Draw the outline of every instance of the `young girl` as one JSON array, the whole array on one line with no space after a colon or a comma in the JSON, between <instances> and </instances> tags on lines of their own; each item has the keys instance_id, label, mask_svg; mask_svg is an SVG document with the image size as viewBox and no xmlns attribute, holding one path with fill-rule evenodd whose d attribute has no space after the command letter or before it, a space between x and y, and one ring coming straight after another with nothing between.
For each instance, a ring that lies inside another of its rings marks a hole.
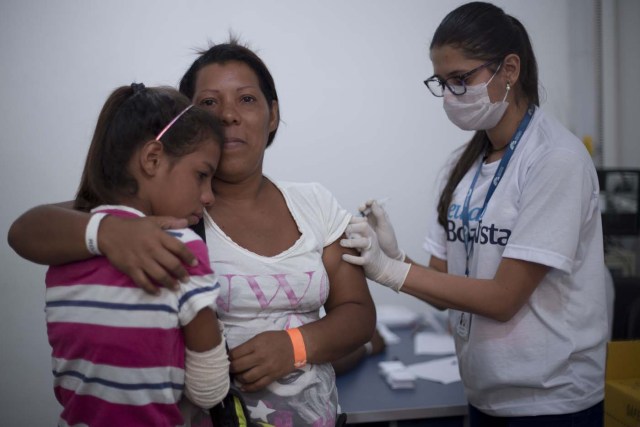
<instances>
[{"instance_id":1,"label":"young girl","mask_svg":"<svg viewBox=\"0 0 640 427\"><path fill-rule=\"evenodd\" d=\"M53 360L54 388L57 399L64 406L58 426L118 426L135 425L176 426L185 424L178 404L184 392L196 405L206 408L213 406L225 396L229 388L228 360L213 306L220 287L211 269L205 244L192 230L182 229L170 232L196 255L197 263L188 268L190 278L175 291L158 288L155 296L146 293L102 256L49 268L46 278L46 315ZM219 123L208 113L191 105L188 99L171 88L146 88L141 83L115 89L107 100L100 114L88 155L74 208L92 212L86 235L87 250L100 256L97 240L98 225L106 217L136 218L151 215L168 215L199 220L214 200L211 181L219 160L223 138Z\"/></svg>"}]
</instances>

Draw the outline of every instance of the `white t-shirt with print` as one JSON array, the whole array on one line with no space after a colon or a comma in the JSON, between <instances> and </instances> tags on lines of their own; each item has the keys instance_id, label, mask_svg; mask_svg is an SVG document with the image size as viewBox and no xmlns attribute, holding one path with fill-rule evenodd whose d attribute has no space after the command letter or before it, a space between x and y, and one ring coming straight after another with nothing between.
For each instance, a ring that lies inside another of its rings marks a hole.
<instances>
[{"instance_id":1,"label":"white t-shirt with print","mask_svg":"<svg viewBox=\"0 0 640 427\"><path fill-rule=\"evenodd\" d=\"M493 279L502 257L525 260L549 266L550 270L518 313L509 322L501 322L473 314L468 341L454 332L461 374L469 402L485 413L497 416L519 416L570 413L585 409L603 400L605 351L607 328L605 273L597 175L592 161L582 143L555 120L537 110L515 151L482 219L480 234L470 264L470 278ZM449 211L446 230L437 223L437 213L433 216L423 248L436 257L446 260L449 274L464 275L466 256L461 230L462 222L460 215L465 197L481 159L478 159L456 188ZM500 161L483 164L470 204L470 228L477 233L479 212ZM450 310L450 320L454 331L461 312ZM441 176L446 178L459 150Z\"/></svg>"},{"instance_id":2,"label":"white t-shirt with print","mask_svg":"<svg viewBox=\"0 0 640 427\"><path fill-rule=\"evenodd\" d=\"M351 217L350 213L341 208L327 189L316 183L305 184L280 182L275 184L283 195L302 236L288 249L272 258L256 254L236 244L206 215L206 234L212 266L218 275L221 288L217 303L217 313L224 325L226 340L231 350L263 331L279 331L300 326L320 319L319 310L328 298L329 282L322 260L323 249L338 239L343 233ZM245 393L244 397L253 417L280 426L334 426L337 407L337 393L333 368L328 364L310 364L275 382L261 392Z\"/></svg>"}]
</instances>

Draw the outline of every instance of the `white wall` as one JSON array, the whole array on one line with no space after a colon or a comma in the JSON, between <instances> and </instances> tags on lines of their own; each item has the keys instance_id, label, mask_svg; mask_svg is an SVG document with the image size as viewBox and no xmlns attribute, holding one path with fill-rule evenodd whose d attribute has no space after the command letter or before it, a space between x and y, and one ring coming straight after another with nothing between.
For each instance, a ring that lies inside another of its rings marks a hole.
<instances>
[{"instance_id":1,"label":"white wall","mask_svg":"<svg viewBox=\"0 0 640 427\"><path fill-rule=\"evenodd\" d=\"M420 262L428 259L420 247L433 198L434 179L446 156L469 136L449 124L438 100L430 95L421 81L433 73L428 54L429 39L442 17L462 1L386 0L332 0L299 2L294 0L221 2L200 0L177 1L3 0L0 4L0 187L4 202L0 207L0 232L4 237L12 221L23 211L38 204L73 198L97 114L108 93L117 86L139 80L148 85L175 84L194 58L193 48L206 47L207 40L224 41L231 29L258 51L273 73L279 93L283 121L273 147L267 151L266 171L272 178L301 181L318 181L329 187L344 206L353 211L361 201L371 197L391 197L387 206L404 249ZM20 259L3 240L0 244L0 359L2 386L0 390L0 425L52 425L59 410L52 393L49 353L44 320L44 268ZM573 129L571 87L565 83L573 78L568 24L574 17L568 0L499 1L529 29L540 65L540 79L547 95L542 106ZM372 284L375 300L402 303L416 310L425 310L425 305Z\"/></svg>"}]
</instances>

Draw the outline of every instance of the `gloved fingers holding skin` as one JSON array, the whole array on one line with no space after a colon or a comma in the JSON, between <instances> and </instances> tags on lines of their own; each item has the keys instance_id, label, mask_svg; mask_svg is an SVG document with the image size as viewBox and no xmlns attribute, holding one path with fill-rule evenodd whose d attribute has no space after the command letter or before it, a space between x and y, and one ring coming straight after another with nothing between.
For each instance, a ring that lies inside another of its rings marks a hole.
<instances>
[{"instance_id":1,"label":"gloved fingers holding skin","mask_svg":"<svg viewBox=\"0 0 640 427\"><path fill-rule=\"evenodd\" d=\"M362 252L370 249L372 245L370 238L356 235L353 235L346 239L341 240L341 246L347 248L352 248Z\"/></svg>"},{"instance_id":2,"label":"gloved fingers holding skin","mask_svg":"<svg viewBox=\"0 0 640 427\"><path fill-rule=\"evenodd\" d=\"M372 241L369 235L374 233L368 223L366 218L360 217L352 217L345 231L347 238L340 241L342 247L355 249L360 252L360 256L348 254L343 254L342 259L353 264L363 266L366 262L365 257L366 253L362 253L371 249L372 245Z\"/></svg>"},{"instance_id":3,"label":"gloved fingers holding skin","mask_svg":"<svg viewBox=\"0 0 640 427\"><path fill-rule=\"evenodd\" d=\"M349 237L349 233L362 233L368 229L374 231L373 230L368 223L367 219L363 217L359 217L353 216L350 220L349 224L345 231Z\"/></svg>"},{"instance_id":4,"label":"gloved fingers holding skin","mask_svg":"<svg viewBox=\"0 0 640 427\"><path fill-rule=\"evenodd\" d=\"M342 254L342 259L347 262L354 265L362 266L366 263L365 262L364 258L361 256L357 256L349 254ZM346 247L345 245L341 243L341 246Z\"/></svg>"},{"instance_id":5,"label":"gloved fingers holding skin","mask_svg":"<svg viewBox=\"0 0 640 427\"><path fill-rule=\"evenodd\" d=\"M341 246L348 248L354 248L361 252L370 249L372 244L371 237L375 233L368 223L366 218L358 217L352 217L349 224L346 229L345 232L348 238L341 241Z\"/></svg>"},{"instance_id":6,"label":"gloved fingers holding skin","mask_svg":"<svg viewBox=\"0 0 640 427\"><path fill-rule=\"evenodd\" d=\"M410 267L410 265L398 260L388 257L381 248L376 233L369 224L365 218L353 218L345 231L348 238L340 240L340 245L344 247L355 248L360 251L360 256L356 256L348 254L343 254L342 259L347 262L363 267L367 278L391 288L398 292L403 284Z\"/></svg>"},{"instance_id":7,"label":"gloved fingers holding skin","mask_svg":"<svg viewBox=\"0 0 640 427\"><path fill-rule=\"evenodd\" d=\"M343 247L356 249L360 252L360 256L356 256L348 254L343 254L343 259L348 262L358 265L364 265L371 262L372 257L376 255L374 247L379 251L379 247L375 232L368 223L366 218L358 217L353 217L350 222L345 231L348 238L340 240L340 245Z\"/></svg>"}]
</instances>

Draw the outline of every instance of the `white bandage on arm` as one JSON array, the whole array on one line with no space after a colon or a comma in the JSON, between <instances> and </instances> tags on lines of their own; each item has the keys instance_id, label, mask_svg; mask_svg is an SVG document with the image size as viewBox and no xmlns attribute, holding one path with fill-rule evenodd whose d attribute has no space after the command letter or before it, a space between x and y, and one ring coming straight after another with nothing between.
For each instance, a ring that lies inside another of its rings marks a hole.
<instances>
[{"instance_id":1,"label":"white bandage on arm","mask_svg":"<svg viewBox=\"0 0 640 427\"><path fill-rule=\"evenodd\" d=\"M229 367L229 363L224 337L220 344L210 350L203 352L196 352L186 349L185 356L185 395L196 405L204 409L208 409L214 406L224 398L228 392L230 384Z\"/></svg>"}]
</instances>

